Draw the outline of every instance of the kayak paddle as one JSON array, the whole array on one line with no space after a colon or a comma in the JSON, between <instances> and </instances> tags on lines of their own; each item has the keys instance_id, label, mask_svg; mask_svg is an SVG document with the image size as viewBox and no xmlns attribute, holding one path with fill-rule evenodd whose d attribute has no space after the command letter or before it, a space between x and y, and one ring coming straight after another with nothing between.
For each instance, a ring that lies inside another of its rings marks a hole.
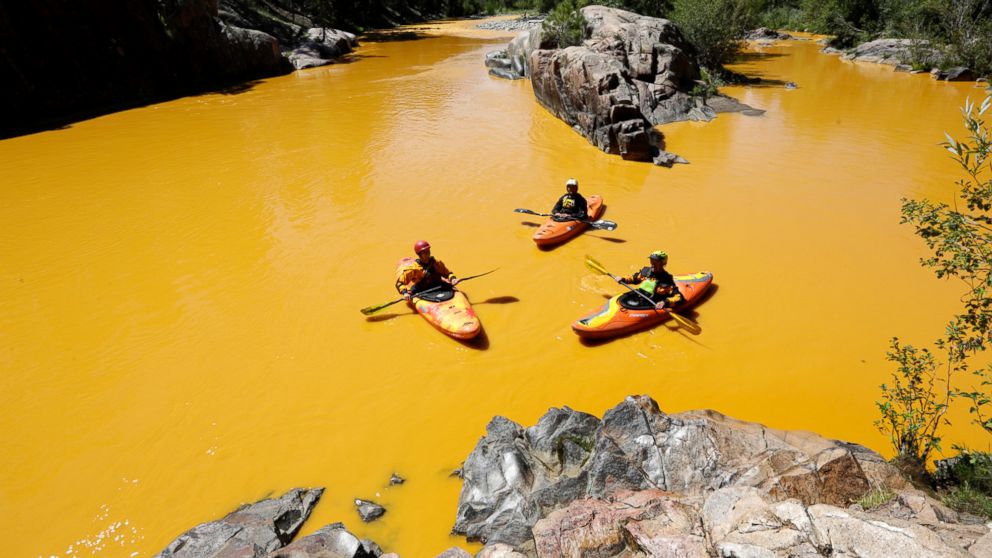
<instances>
[{"instance_id":1,"label":"kayak paddle","mask_svg":"<svg viewBox=\"0 0 992 558\"><path fill-rule=\"evenodd\" d=\"M602 219L593 221L586 219L576 219L576 220L587 224L596 229L611 231L615 230L618 225L614 222ZM518 208L513 211L521 213L547 217L552 215L547 213L539 213L532 210L522 208Z\"/></svg>"},{"instance_id":2,"label":"kayak paddle","mask_svg":"<svg viewBox=\"0 0 992 558\"><path fill-rule=\"evenodd\" d=\"M370 315L394 304L404 301L406 299L402 297L400 298L383 304L367 307L360 309L360 312L365 315ZM423 294L439 290L446 287L450 287L450 285L439 285L412 295L414 297L418 297ZM459 279L458 283L483 276L494 272L499 268L497 268L484 273Z\"/></svg>"},{"instance_id":3,"label":"kayak paddle","mask_svg":"<svg viewBox=\"0 0 992 558\"><path fill-rule=\"evenodd\" d=\"M655 302L644 293L638 289L636 289L627 284L622 282L621 278L612 274L599 262L587 255L585 258L585 263L588 268L598 273L609 276L632 292L636 293L652 305L656 312L658 312ZM680 315L675 313L669 308L665 308L669 315L681 325L694 334L701 333L701 327L694 322Z\"/></svg>"}]
</instances>

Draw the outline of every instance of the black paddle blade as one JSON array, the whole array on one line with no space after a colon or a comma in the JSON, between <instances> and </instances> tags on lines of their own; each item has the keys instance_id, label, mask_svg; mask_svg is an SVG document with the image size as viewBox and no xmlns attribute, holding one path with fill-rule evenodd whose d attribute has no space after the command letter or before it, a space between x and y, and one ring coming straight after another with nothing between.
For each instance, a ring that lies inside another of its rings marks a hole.
<instances>
[{"instance_id":1,"label":"black paddle blade","mask_svg":"<svg viewBox=\"0 0 992 558\"><path fill-rule=\"evenodd\" d=\"M531 210L524 208L516 208L518 209L514 209L514 212L527 214L539 216L547 216L550 214L544 214Z\"/></svg>"},{"instance_id":2,"label":"black paddle blade","mask_svg":"<svg viewBox=\"0 0 992 558\"><path fill-rule=\"evenodd\" d=\"M596 220L598 221L589 222L589 225L593 228L601 230L613 231L618 227L617 223L611 221L601 220Z\"/></svg>"}]
</instances>

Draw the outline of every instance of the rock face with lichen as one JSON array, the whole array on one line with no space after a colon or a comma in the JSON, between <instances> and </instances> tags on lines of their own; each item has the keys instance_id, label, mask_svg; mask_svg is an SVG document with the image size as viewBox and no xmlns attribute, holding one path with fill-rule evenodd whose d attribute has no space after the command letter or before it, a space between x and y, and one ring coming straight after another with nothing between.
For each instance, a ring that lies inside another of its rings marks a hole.
<instances>
[{"instance_id":1,"label":"rock face with lichen","mask_svg":"<svg viewBox=\"0 0 992 558\"><path fill-rule=\"evenodd\" d=\"M648 160L666 166L685 160L664 151L662 135L654 129L655 125L684 120L711 120L719 112L754 110L729 98L719 96L719 102L711 102L704 97L690 94L701 75L694 48L670 21L603 6L588 6L580 10L586 22L585 39L582 45L563 49L550 48L538 28L522 33L512 41L505 51L486 58L492 74L502 77L529 76L536 98L544 107L571 126L603 151L631 160Z\"/></svg>"},{"instance_id":2,"label":"rock face with lichen","mask_svg":"<svg viewBox=\"0 0 992 558\"><path fill-rule=\"evenodd\" d=\"M602 419L566 408L549 410L533 427L524 428L502 417L494 418L464 466L464 479L453 532L531 556L676 556L812 556L835 555L887 556L989 556L992 539L987 526L962 524L959 515L908 486L899 473L878 454L860 445L832 440L807 432L774 430L755 423L742 422L711 411L694 411L671 415L663 413L649 396L630 397L606 413ZM875 487L893 491L893 500L870 513L854 503Z\"/></svg>"}]
</instances>

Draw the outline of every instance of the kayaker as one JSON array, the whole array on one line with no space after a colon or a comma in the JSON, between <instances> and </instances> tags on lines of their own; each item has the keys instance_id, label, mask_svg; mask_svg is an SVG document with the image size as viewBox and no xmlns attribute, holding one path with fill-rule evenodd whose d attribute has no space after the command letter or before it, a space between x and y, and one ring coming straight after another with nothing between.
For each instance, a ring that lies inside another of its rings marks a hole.
<instances>
[{"instance_id":1,"label":"kayaker","mask_svg":"<svg viewBox=\"0 0 992 558\"><path fill-rule=\"evenodd\" d=\"M583 220L588 219L588 206L584 197L578 193L578 183L576 179L570 178L566 183L566 189L567 193L558 200L551 212L553 220L560 221Z\"/></svg>"},{"instance_id":2,"label":"kayaker","mask_svg":"<svg viewBox=\"0 0 992 558\"><path fill-rule=\"evenodd\" d=\"M658 309L672 306L684 300L676 285L673 276L665 270L669 256L664 252L659 250L653 252L649 255L650 267L643 268L629 277L624 277L619 280L624 283L635 285L655 302Z\"/></svg>"},{"instance_id":3,"label":"kayaker","mask_svg":"<svg viewBox=\"0 0 992 558\"><path fill-rule=\"evenodd\" d=\"M459 281L443 263L432 256L430 252L431 248L427 241L421 240L415 243L414 248L417 258L412 265L403 270L396 282L396 288L405 299L409 300L419 292L445 284L455 286Z\"/></svg>"}]
</instances>

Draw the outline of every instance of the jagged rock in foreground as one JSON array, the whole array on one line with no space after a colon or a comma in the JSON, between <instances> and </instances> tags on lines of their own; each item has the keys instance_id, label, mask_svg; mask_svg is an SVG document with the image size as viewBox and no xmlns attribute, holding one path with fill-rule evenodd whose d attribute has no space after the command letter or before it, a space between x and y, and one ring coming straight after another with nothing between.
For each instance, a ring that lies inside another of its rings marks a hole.
<instances>
[{"instance_id":1,"label":"jagged rock in foreground","mask_svg":"<svg viewBox=\"0 0 992 558\"><path fill-rule=\"evenodd\" d=\"M502 77L529 76L537 99L544 107L571 126L603 151L631 160L647 160L666 166L686 160L664 151L662 135L654 129L655 125L684 120L711 120L719 112L747 110L751 108L725 97L720 105L708 103L704 97L689 95L701 75L695 51L670 21L603 6L586 6L581 11L587 23L585 40L582 45L563 49L551 49L543 40L539 28L519 34L508 46L504 55L488 56L486 63L493 74Z\"/></svg>"},{"instance_id":2,"label":"jagged rock in foreground","mask_svg":"<svg viewBox=\"0 0 992 558\"><path fill-rule=\"evenodd\" d=\"M278 498L262 500L253 504L246 504L219 520L201 524L179 536L158 554L155 558L186 558L257 557L281 548L291 541L307 519L323 493L323 488L307 489L296 488Z\"/></svg>"},{"instance_id":3,"label":"jagged rock in foreground","mask_svg":"<svg viewBox=\"0 0 992 558\"><path fill-rule=\"evenodd\" d=\"M549 410L536 425L526 429L502 417L495 417L467 461L454 532L487 543L487 549L499 542L529 556L679 556L816 556L829 555L892 556L990 556L992 538L986 525L960 525L958 515L912 488L881 456L859 445L830 440L808 432L774 430L755 423L742 422L711 411L694 411L666 416L648 396L630 397L599 418L566 408ZM869 513L852 504L876 486L901 491L893 501Z\"/></svg>"},{"instance_id":4,"label":"jagged rock in foreground","mask_svg":"<svg viewBox=\"0 0 992 558\"><path fill-rule=\"evenodd\" d=\"M381 549L373 542L366 540L360 540L354 535L346 530L342 523L335 523L326 526L314 533L304 537L282 548L265 555L264 558L379 558L382 554Z\"/></svg>"}]
</instances>

